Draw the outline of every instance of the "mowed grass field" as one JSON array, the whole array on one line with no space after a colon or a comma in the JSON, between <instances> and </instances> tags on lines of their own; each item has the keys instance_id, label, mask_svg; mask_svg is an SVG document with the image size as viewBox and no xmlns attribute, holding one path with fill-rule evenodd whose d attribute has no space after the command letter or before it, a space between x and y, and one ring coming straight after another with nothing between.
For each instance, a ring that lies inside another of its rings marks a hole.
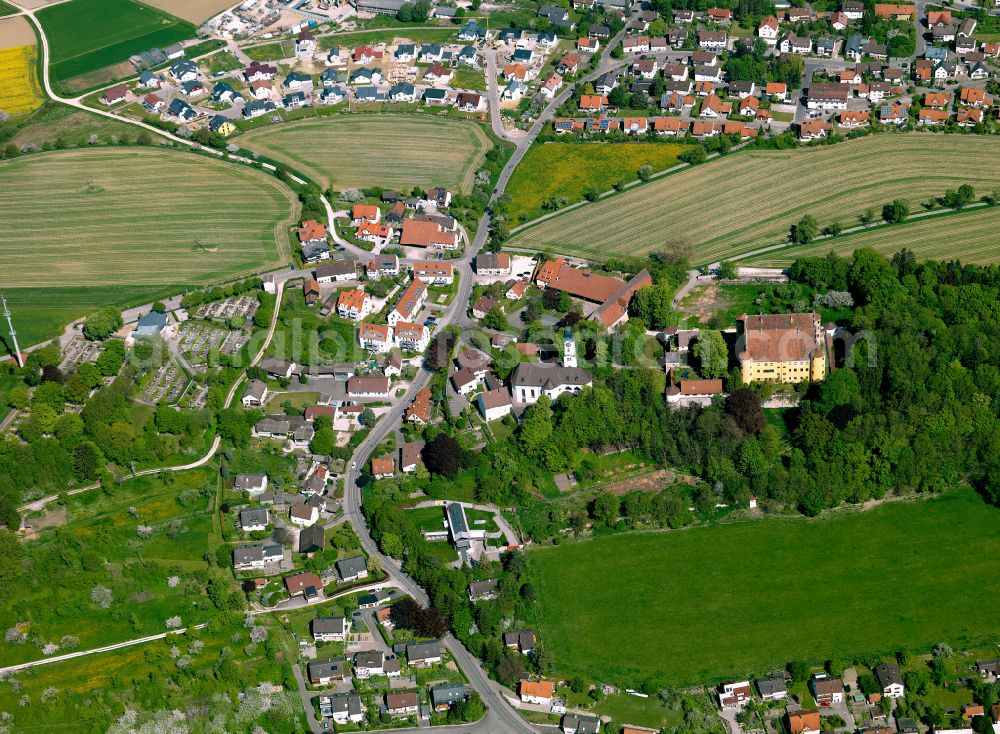
<instances>
[{"instance_id":1,"label":"mowed grass field","mask_svg":"<svg viewBox=\"0 0 1000 734\"><path fill-rule=\"evenodd\" d=\"M32 112L42 105L44 98L38 79L36 63L37 54L35 45L25 45L0 49L0 109L12 117L23 115Z\"/></svg>"},{"instance_id":2,"label":"mowed grass field","mask_svg":"<svg viewBox=\"0 0 1000 734\"><path fill-rule=\"evenodd\" d=\"M531 550L528 557L539 598L538 613L541 636L561 675L581 674L604 682L633 685L650 678L673 685L702 685L775 669L792 660L819 661L865 653L891 653L901 647L920 649L945 640L957 647L996 640L1000 627L993 600L1000 591L1000 510L985 505L975 493L963 490L933 499L889 503L865 512L843 511L812 520L804 518L773 519L665 533L624 534Z\"/></svg>"},{"instance_id":3,"label":"mowed grass field","mask_svg":"<svg viewBox=\"0 0 1000 734\"><path fill-rule=\"evenodd\" d=\"M195 36L195 27L190 23L151 7L132 0L71 0L64 3L39 10L37 16L47 36L51 51L50 75L54 81L60 81L126 60L133 54L157 47L163 47Z\"/></svg>"},{"instance_id":4,"label":"mowed grass field","mask_svg":"<svg viewBox=\"0 0 1000 734\"><path fill-rule=\"evenodd\" d=\"M618 144L596 143L578 144L550 143L532 146L515 170L508 187L513 197L508 207L514 222L526 221L543 214L542 203L553 197L567 197L571 203L583 199L585 191L593 189L603 192L611 189L616 182L636 180L640 166L650 165L654 171L660 171L675 165L684 146L672 144L644 143L624 143Z\"/></svg>"},{"instance_id":5,"label":"mowed grass field","mask_svg":"<svg viewBox=\"0 0 1000 734\"><path fill-rule=\"evenodd\" d=\"M512 235L510 245L549 250L601 260L616 255L641 255L662 249L667 241L682 238L694 245L694 264L706 264L787 239L789 227L808 213L822 226L838 221L847 226L857 223L857 216L870 206L880 211L882 205L899 197L910 201L914 210L924 201L967 182L983 193L1000 186L1000 140L990 137L915 133L907 135L877 135L828 146L778 151L744 151L663 178L655 182L550 219Z\"/></svg>"},{"instance_id":6,"label":"mowed grass field","mask_svg":"<svg viewBox=\"0 0 1000 734\"><path fill-rule=\"evenodd\" d=\"M919 219L889 227L881 227L817 242L806 246L795 246L763 254L739 263L764 267L787 267L795 258L803 256L822 256L832 251L845 256L860 248L871 248L888 256L905 247L913 251L918 259L950 260L957 259L965 263L986 264L1000 261L1000 206L968 210L958 213Z\"/></svg>"},{"instance_id":7,"label":"mowed grass field","mask_svg":"<svg viewBox=\"0 0 1000 734\"><path fill-rule=\"evenodd\" d=\"M288 227L300 210L293 192L265 173L187 153L146 148L102 148L37 154L0 162L0 288L16 308L21 346L56 335L64 323L101 305L145 302L181 288L229 279L289 261Z\"/></svg>"},{"instance_id":8,"label":"mowed grass field","mask_svg":"<svg viewBox=\"0 0 1000 734\"><path fill-rule=\"evenodd\" d=\"M245 147L296 168L323 186L339 189L381 186L408 190L416 185L425 188L441 186L453 191L469 192L472 187L474 174L493 142L476 123L411 115L354 115L337 118L314 119L257 129L242 136L239 142Z\"/></svg>"}]
</instances>

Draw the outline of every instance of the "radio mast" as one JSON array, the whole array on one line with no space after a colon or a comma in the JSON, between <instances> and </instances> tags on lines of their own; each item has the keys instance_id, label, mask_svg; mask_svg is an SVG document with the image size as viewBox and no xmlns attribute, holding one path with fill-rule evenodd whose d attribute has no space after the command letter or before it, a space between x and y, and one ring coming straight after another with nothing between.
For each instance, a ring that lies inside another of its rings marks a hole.
<instances>
[{"instance_id":1,"label":"radio mast","mask_svg":"<svg viewBox=\"0 0 1000 734\"><path fill-rule=\"evenodd\" d=\"M23 368L24 364L23 357L20 351L16 336L16 332L13 326L10 312L7 306L5 298L1 293L0 296L0 301L2 301L3 310L3 314L7 321L9 334L12 340L16 359L19 367Z\"/></svg>"}]
</instances>

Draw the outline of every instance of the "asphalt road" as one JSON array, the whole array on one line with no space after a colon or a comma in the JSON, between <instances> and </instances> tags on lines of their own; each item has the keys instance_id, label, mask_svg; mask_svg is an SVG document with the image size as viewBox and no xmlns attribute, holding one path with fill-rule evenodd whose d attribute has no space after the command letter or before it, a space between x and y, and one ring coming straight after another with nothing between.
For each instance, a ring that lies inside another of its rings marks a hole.
<instances>
[{"instance_id":1,"label":"asphalt road","mask_svg":"<svg viewBox=\"0 0 1000 734\"><path fill-rule=\"evenodd\" d=\"M368 532L360 507L359 466L363 466L376 446L400 425L405 408L417 392L429 383L430 373L421 367L404 399L397 401L353 454L347 473L345 489L345 516L357 533L366 552L379 560L393 582L420 603L428 605L428 597L412 578L402 572L399 562L381 553ZM572 95L575 85L568 86L551 101L524 136L517 141L515 151L501 172L491 198L491 205L479 221L475 236L463 255L455 264L467 276L460 279L458 293L441 316L440 329L450 324L469 325L466 310L472 292L471 261L486 243L490 229L492 206L505 190L514 171L556 109ZM487 705L487 715L474 725L439 728L443 732L466 732L480 734L497 734L511 732L532 733L540 730L522 719L506 699L499 685L491 681L479 661L449 634L442 641ZM148 124L122 117L106 111L87 108L79 99L60 98L51 86L49 75L50 52L47 38L33 11L21 8L22 13L35 27L42 44L42 78L44 90L54 100L106 117L123 121L185 145L194 146L192 142L165 132ZM585 83L612 69L624 66L629 60L612 60L609 54L624 34L624 29L606 44L599 67L576 83ZM60 659L67 659L164 638L167 633L91 650L80 651L15 667L31 667ZM275 332L278 312L276 308L263 346L250 365L258 363ZM194 464L166 469L173 471L199 466L211 459L221 442L217 435L210 451ZM39 509L57 497L52 496L37 501L21 509ZM297 275L289 270L278 282L278 304L286 280ZM232 385L225 404L229 406L243 380ZM94 485L70 491L75 494L100 486ZM310 715L310 725L319 733L318 722ZM499 99L493 98L489 103L498 107ZM221 155L220 151L204 148L214 154ZM142 473L155 473L163 469L154 469ZM329 214L332 207L324 200ZM305 707L311 711L311 702Z\"/></svg>"},{"instance_id":2,"label":"asphalt road","mask_svg":"<svg viewBox=\"0 0 1000 734\"><path fill-rule=\"evenodd\" d=\"M360 471L376 447L400 426L405 410L417 392L429 383L431 374L421 367L403 399L397 400L389 412L382 417L365 440L356 449L346 472L344 509L347 520L355 530L366 553L377 559L399 587L422 605L430 604L428 596L414 580L402 571L400 562L382 553L370 534L361 509ZM440 319L439 332L449 325L470 326L466 313L474 280L471 276L471 261L487 242L491 220L492 206L504 192L516 167L530 148L531 144L556 111L573 93L574 85L569 85L549 103L524 136L516 144L515 151L501 172L491 198L491 205L480 220L472 243L455 265L463 271L458 292ZM490 679L479 661L450 633L442 642L468 678L473 688L478 691L487 707L487 716L475 725L456 727L456 731L483 733L518 732L526 734L542 730L526 722L509 703L498 684ZM612 69L623 66L630 61L610 59L610 52L624 35L624 30L608 43L597 69L576 83L585 83ZM499 98L492 98L489 104L498 106Z\"/></svg>"}]
</instances>

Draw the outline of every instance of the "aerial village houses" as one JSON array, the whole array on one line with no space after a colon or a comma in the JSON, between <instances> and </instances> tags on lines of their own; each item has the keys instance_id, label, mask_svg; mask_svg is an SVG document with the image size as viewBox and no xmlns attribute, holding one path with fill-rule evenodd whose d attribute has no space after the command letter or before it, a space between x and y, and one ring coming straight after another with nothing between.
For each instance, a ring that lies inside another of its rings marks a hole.
<instances>
[{"instance_id":1,"label":"aerial village houses","mask_svg":"<svg viewBox=\"0 0 1000 734\"><path fill-rule=\"evenodd\" d=\"M387 320L390 327L395 328L398 322L403 321L411 323L415 321L418 314L424 303L427 293L427 285L419 279L413 279L404 291L393 310L389 313Z\"/></svg>"}]
</instances>

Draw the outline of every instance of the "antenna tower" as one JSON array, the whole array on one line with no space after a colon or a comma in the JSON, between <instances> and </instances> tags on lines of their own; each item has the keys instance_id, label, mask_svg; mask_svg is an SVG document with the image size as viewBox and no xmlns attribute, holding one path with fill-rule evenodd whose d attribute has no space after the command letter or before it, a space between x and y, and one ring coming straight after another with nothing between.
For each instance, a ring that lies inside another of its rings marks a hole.
<instances>
[{"instance_id":1,"label":"antenna tower","mask_svg":"<svg viewBox=\"0 0 1000 734\"><path fill-rule=\"evenodd\" d=\"M16 336L16 332L13 326L10 312L7 306L5 298L1 293L0 296L0 301L2 301L3 313L8 325L9 336L10 336L12 340L16 359L19 367L23 368L24 364L23 357L20 351Z\"/></svg>"}]
</instances>

